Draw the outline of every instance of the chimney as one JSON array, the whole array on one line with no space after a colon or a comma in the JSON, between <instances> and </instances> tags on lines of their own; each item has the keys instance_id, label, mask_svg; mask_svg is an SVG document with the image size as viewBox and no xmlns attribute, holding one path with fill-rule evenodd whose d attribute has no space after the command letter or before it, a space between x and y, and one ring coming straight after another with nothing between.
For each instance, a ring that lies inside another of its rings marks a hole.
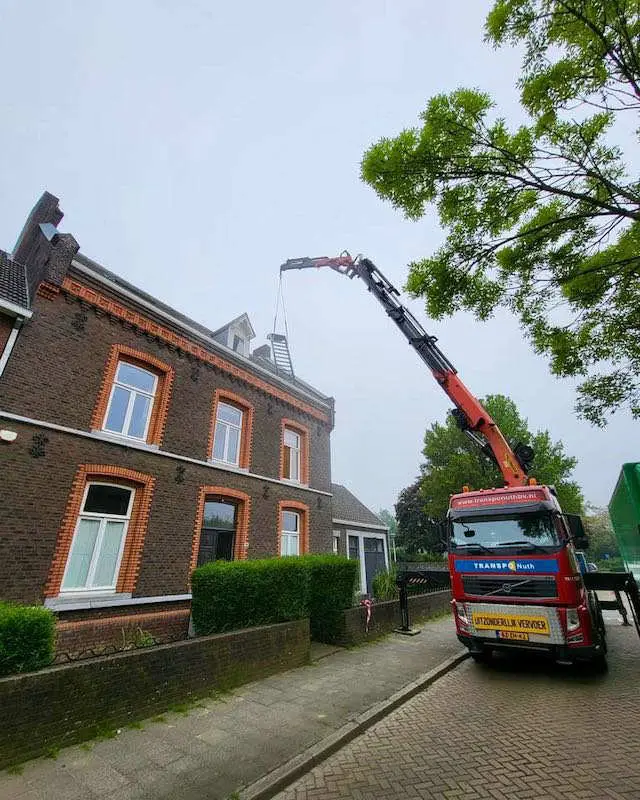
<instances>
[{"instance_id":1,"label":"chimney","mask_svg":"<svg viewBox=\"0 0 640 800\"><path fill-rule=\"evenodd\" d=\"M13 259L26 267L29 298L32 300L41 282L45 280L57 285L61 284L73 258L80 248L73 235L58 233L57 226L64 216L59 207L59 199L45 191L32 210L19 236L12 255Z\"/></svg>"},{"instance_id":2,"label":"chimney","mask_svg":"<svg viewBox=\"0 0 640 800\"><path fill-rule=\"evenodd\" d=\"M269 344L265 344L257 348L253 351L252 355L257 358L261 358L267 360L271 360L271 348Z\"/></svg>"}]
</instances>

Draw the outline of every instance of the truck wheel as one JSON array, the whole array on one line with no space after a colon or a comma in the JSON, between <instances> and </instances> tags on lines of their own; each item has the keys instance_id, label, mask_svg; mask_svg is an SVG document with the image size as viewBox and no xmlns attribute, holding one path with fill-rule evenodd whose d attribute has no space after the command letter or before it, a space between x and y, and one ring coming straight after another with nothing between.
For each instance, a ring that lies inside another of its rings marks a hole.
<instances>
[{"instance_id":1,"label":"truck wheel","mask_svg":"<svg viewBox=\"0 0 640 800\"><path fill-rule=\"evenodd\" d=\"M594 657L590 662L592 667L597 674L602 674L608 672L608 665L606 655L603 653Z\"/></svg>"}]
</instances>

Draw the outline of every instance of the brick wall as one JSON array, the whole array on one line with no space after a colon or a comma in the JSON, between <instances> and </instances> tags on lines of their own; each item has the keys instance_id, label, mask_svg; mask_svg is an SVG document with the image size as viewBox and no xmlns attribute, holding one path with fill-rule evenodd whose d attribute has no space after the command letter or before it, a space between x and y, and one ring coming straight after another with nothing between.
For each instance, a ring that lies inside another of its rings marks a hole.
<instances>
[{"instance_id":1,"label":"brick wall","mask_svg":"<svg viewBox=\"0 0 640 800\"><path fill-rule=\"evenodd\" d=\"M124 468L143 473L155 481L133 595L137 597L188 593L200 487L213 486L244 492L250 499L247 557L274 556L278 546L277 511L279 502L305 503L309 508L309 552L331 551L331 499L281 484L268 483L248 475L177 461L156 453L83 438L38 427L10 423L19 434L18 441L3 449L3 500L0 515L0 598L31 603L42 602L74 478L80 465L90 464ZM322 491L330 491L330 422L324 423L270 393L186 353L114 315L80 302L77 297L54 288L34 297L34 316L22 329L11 358L0 381L0 410L89 432L112 347L119 344L168 365L173 379L161 450L207 461L215 391L223 390L244 398L253 408L253 433L249 457L249 472L279 479L282 419L289 419L309 430L309 485Z\"/></svg>"},{"instance_id":2,"label":"brick wall","mask_svg":"<svg viewBox=\"0 0 640 800\"><path fill-rule=\"evenodd\" d=\"M366 629L366 610L363 606L345 610L345 624L344 633L338 644L347 646L357 644L390 632L399 627L401 623L399 600L375 603L372 610L372 614L368 633ZM451 599L451 592L447 590L418 595L409 596L409 610L410 622L412 626L419 621L449 610Z\"/></svg>"},{"instance_id":3,"label":"brick wall","mask_svg":"<svg viewBox=\"0 0 640 800\"><path fill-rule=\"evenodd\" d=\"M16 441L3 449L3 502L0 508L0 582L3 599L32 603L42 602L61 524L78 465L83 463L120 466L155 476L156 480L134 596L138 597L182 594L188 592L198 493L201 486L208 485L236 488L251 496L247 555L252 558L276 554L277 543L277 508L280 501L293 500L308 504L310 552L331 552L331 515L330 498L312 494L296 487L267 483L256 478L196 464L182 463L150 451L142 451L24 424L10 424L19 433ZM47 441L37 448L37 436L44 436Z\"/></svg>"},{"instance_id":4,"label":"brick wall","mask_svg":"<svg viewBox=\"0 0 640 800\"><path fill-rule=\"evenodd\" d=\"M153 604L138 606L108 608L64 613L60 614L56 626L56 654L58 662L64 662L69 656L76 657L95 650L94 654L101 652L101 648L122 649L140 640L141 635L149 634L158 642L169 642L187 638L190 618L190 605L187 601L168 604Z\"/></svg>"},{"instance_id":5,"label":"brick wall","mask_svg":"<svg viewBox=\"0 0 640 800\"><path fill-rule=\"evenodd\" d=\"M119 344L140 351L171 366L175 373L163 442L163 450L206 461L215 389L223 389L245 398L255 409L250 471L275 478L279 478L281 420L287 417L309 429L310 461L310 486L330 492L329 426L224 372L179 352L156 338L88 307L61 293L52 299L36 296L33 319L24 326L0 385L0 409L82 430L89 430L112 345Z\"/></svg>"},{"instance_id":6,"label":"brick wall","mask_svg":"<svg viewBox=\"0 0 640 800\"><path fill-rule=\"evenodd\" d=\"M309 657L309 620L300 620L139 650L48 669L39 672L0 679L0 705L3 721L0 727L0 768L44 754L52 748L62 747L88 739L106 728L113 728L166 711L171 705L209 694L216 689L227 688L308 663Z\"/></svg>"}]
</instances>

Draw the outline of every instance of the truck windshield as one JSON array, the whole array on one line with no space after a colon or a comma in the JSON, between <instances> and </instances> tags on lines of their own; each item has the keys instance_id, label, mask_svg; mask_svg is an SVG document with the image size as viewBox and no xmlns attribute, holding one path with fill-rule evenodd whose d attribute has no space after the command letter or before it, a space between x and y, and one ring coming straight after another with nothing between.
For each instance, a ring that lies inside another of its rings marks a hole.
<instances>
[{"instance_id":1,"label":"truck windshield","mask_svg":"<svg viewBox=\"0 0 640 800\"><path fill-rule=\"evenodd\" d=\"M552 517L548 514L541 515L509 516L481 516L453 521L450 541L452 549L506 549L510 547L532 550L542 547L553 547L561 544Z\"/></svg>"}]
</instances>

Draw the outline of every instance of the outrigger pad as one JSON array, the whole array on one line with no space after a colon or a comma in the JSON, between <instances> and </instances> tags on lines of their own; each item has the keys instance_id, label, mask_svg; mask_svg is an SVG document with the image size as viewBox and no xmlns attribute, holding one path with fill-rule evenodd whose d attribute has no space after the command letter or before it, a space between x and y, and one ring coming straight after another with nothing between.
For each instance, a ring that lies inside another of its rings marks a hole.
<instances>
[{"instance_id":1,"label":"outrigger pad","mask_svg":"<svg viewBox=\"0 0 640 800\"><path fill-rule=\"evenodd\" d=\"M421 629L411 629L405 630L398 628L393 630L393 632L407 636L413 636L417 635L421 633Z\"/></svg>"}]
</instances>

